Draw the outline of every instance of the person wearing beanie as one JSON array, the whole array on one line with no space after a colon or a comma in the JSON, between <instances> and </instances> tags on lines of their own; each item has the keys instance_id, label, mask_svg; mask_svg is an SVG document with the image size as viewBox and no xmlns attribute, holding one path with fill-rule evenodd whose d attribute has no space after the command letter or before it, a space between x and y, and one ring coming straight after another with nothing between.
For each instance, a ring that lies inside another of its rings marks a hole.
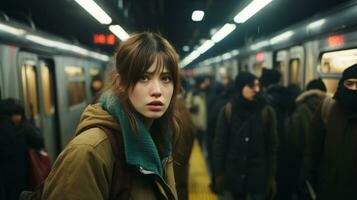
<instances>
[{"instance_id":1,"label":"person wearing beanie","mask_svg":"<svg viewBox=\"0 0 357 200\"><path fill-rule=\"evenodd\" d=\"M344 70L333 98L326 98L318 107L311 121L309 132L307 135L307 142L304 156L304 160L302 174L302 181L307 180L311 183L315 190L316 194L318 200L353 199L357 199L357 153L356 149L357 143L357 63Z\"/></svg>"},{"instance_id":2,"label":"person wearing beanie","mask_svg":"<svg viewBox=\"0 0 357 200\"><path fill-rule=\"evenodd\" d=\"M289 97L293 100L294 106L292 112L283 120L284 134L279 134L278 163L278 169L277 167L278 174L277 178L278 184L278 191L276 200L290 200L298 193L298 189L300 174L300 170L302 166L303 155L303 151L305 144L305 139L307 136L310 122L319 104L323 101L326 96L326 88L321 79L313 79L307 85L306 90L296 97L293 93L296 92L289 92L291 93L283 96Z\"/></svg>"},{"instance_id":3,"label":"person wearing beanie","mask_svg":"<svg viewBox=\"0 0 357 200\"><path fill-rule=\"evenodd\" d=\"M43 147L43 138L38 135L34 126L26 120L24 108L18 100L10 98L0 100L0 131L1 129L0 138L0 176L1 180L0 189L5 194L0 194L0 196L7 200L15 200L19 199L20 192L24 191L27 188L29 179L28 168L29 168L27 151L29 147L36 147L40 148Z\"/></svg>"},{"instance_id":4,"label":"person wearing beanie","mask_svg":"<svg viewBox=\"0 0 357 200\"><path fill-rule=\"evenodd\" d=\"M317 89L323 91L323 92L327 92L326 86L325 85L321 78L312 80L307 84L306 89L307 90Z\"/></svg>"},{"instance_id":5,"label":"person wearing beanie","mask_svg":"<svg viewBox=\"0 0 357 200\"><path fill-rule=\"evenodd\" d=\"M270 69L264 68L263 67L262 74L259 80L262 87L262 88L266 89L270 86L279 83L281 78L281 74L278 70L274 69Z\"/></svg>"},{"instance_id":6,"label":"person wearing beanie","mask_svg":"<svg viewBox=\"0 0 357 200\"><path fill-rule=\"evenodd\" d=\"M275 176L276 166L276 156L277 142L275 112L266 102L261 94L259 80L253 74L246 72L241 72L235 79L235 93L231 99L220 111L218 117L213 147L213 156L214 170L216 174L216 188L217 192L227 191L230 192L235 200L244 200L248 198L254 200L262 200L267 198L271 199L275 196L276 188Z\"/></svg>"}]
</instances>

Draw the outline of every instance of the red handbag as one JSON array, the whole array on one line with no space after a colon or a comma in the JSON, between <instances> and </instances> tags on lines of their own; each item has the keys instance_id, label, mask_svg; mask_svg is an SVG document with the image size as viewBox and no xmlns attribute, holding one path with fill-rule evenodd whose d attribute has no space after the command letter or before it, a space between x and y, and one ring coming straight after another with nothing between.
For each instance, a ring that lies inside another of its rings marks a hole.
<instances>
[{"instance_id":1,"label":"red handbag","mask_svg":"<svg viewBox=\"0 0 357 200\"><path fill-rule=\"evenodd\" d=\"M32 191L34 189L45 180L51 169L51 163L50 158L48 154L45 150L39 150L39 151L32 149L28 149L29 159L29 186Z\"/></svg>"}]
</instances>

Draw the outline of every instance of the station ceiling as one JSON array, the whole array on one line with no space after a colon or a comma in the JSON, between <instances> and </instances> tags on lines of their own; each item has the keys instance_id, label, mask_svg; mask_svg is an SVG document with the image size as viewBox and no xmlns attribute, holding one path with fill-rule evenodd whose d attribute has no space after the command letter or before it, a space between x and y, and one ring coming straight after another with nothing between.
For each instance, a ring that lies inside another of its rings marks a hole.
<instances>
[{"instance_id":1,"label":"station ceiling","mask_svg":"<svg viewBox=\"0 0 357 200\"><path fill-rule=\"evenodd\" d=\"M183 52L183 46L188 45L191 49L198 45L200 40L209 38L211 32L229 22L233 23L233 17L252 0L94 0L113 18L113 23L121 25L127 32L154 31L159 32L173 43L181 57L185 57L189 52ZM93 34L111 34L107 25L103 25L98 22L73 0L0 0L0 17L5 18L5 15L12 19L19 21L40 30L60 36L93 49L99 49L111 55L115 50L115 46L93 44ZM317 14L337 7L351 0L273 0L270 4L243 24L239 25L235 31L207 52L196 61L223 53L229 50L240 47L248 42L273 33L291 25L310 18ZM206 11L202 22L193 22L191 18L192 10L199 9Z\"/></svg>"}]
</instances>

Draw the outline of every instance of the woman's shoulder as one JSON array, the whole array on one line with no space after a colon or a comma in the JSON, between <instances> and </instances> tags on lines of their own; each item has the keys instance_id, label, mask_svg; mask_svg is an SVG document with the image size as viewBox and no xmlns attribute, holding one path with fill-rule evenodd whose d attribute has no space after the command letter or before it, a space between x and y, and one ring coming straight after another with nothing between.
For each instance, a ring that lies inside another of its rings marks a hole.
<instances>
[{"instance_id":1,"label":"woman's shoulder","mask_svg":"<svg viewBox=\"0 0 357 200\"><path fill-rule=\"evenodd\" d=\"M87 155L89 156L91 155L106 160L106 162L112 162L114 159L114 157L110 141L108 137L104 131L100 128L95 127L84 131L71 140L65 149L64 152L72 154L82 155L83 156Z\"/></svg>"},{"instance_id":2,"label":"woman's shoulder","mask_svg":"<svg viewBox=\"0 0 357 200\"><path fill-rule=\"evenodd\" d=\"M86 145L90 146L94 148L99 146L102 145L110 145L110 142L108 137L105 132L101 128L97 127L93 127L93 128L88 129L77 135L69 144L69 146L78 145Z\"/></svg>"}]
</instances>

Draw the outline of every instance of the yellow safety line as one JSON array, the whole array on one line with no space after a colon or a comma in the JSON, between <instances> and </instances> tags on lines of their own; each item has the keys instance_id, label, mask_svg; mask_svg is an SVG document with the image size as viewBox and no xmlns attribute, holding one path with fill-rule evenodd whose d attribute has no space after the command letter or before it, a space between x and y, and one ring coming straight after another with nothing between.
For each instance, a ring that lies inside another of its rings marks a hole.
<instances>
[{"instance_id":1,"label":"yellow safety line","mask_svg":"<svg viewBox=\"0 0 357 200\"><path fill-rule=\"evenodd\" d=\"M189 199L192 200L217 200L217 199L216 195L211 192L209 187L210 181L209 175L208 172L203 154L201 149L197 141L198 140L195 140L191 156L189 163L190 164L189 175Z\"/></svg>"}]
</instances>

